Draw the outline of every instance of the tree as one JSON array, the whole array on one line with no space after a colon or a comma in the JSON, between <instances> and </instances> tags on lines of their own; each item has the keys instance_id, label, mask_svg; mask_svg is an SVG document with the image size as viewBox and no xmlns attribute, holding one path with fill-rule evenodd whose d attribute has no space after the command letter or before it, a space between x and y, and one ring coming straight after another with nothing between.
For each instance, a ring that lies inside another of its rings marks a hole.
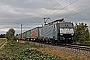
<instances>
[{"instance_id":1,"label":"tree","mask_svg":"<svg viewBox=\"0 0 90 60\"><path fill-rule=\"evenodd\" d=\"M1 38L5 38L5 34L1 34L0 37Z\"/></svg>"},{"instance_id":2,"label":"tree","mask_svg":"<svg viewBox=\"0 0 90 60\"><path fill-rule=\"evenodd\" d=\"M89 40L89 31L87 27L88 27L87 24L81 23L77 24L76 22L75 31L75 35L77 42L81 43L85 43L84 42Z\"/></svg>"},{"instance_id":3,"label":"tree","mask_svg":"<svg viewBox=\"0 0 90 60\"><path fill-rule=\"evenodd\" d=\"M12 29L8 29L10 30L6 32L6 38L9 40L13 40L17 38L14 36L15 32L15 30L11 28Z\"/></svg>"}]
</instances>

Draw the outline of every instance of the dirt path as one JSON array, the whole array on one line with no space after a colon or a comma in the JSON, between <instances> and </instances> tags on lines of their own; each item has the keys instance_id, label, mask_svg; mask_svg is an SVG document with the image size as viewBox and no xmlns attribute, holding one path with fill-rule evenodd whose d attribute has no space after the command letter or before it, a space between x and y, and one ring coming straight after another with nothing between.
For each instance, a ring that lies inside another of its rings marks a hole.
<instances>
[{"instance_id":1,"label":"dirt path","mask_svg":"<svg viewBox=\"0 0 90 60\"><path fill-rule=\"evenodd\" d=\"M2 45L1 47L0 45L0 49L7 43L7 39L6 41L1 43Z\"/></svg>"}]
</instances>

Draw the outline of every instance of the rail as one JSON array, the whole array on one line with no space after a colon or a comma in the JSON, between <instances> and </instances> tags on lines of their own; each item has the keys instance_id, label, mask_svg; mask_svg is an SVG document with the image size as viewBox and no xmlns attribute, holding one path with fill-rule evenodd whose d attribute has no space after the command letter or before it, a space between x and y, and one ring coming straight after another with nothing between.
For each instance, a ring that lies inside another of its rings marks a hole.
<instances>
[{"instance_id":1,"label":"rail","mask_svg":"<svg viewBox=\"0 0 90 60\"><path fill-rule=\"evenodd\" d=\"M60 45L57 46L48 44L38 43L34 42L32 43L40 44L45 47L52 48L50 49L55 49L67 52L75 55L78 56L80 53L90 58L90 46L86 46L85 44L85 46L78 44L72 44Z\"/></svg>"}]
</instances>

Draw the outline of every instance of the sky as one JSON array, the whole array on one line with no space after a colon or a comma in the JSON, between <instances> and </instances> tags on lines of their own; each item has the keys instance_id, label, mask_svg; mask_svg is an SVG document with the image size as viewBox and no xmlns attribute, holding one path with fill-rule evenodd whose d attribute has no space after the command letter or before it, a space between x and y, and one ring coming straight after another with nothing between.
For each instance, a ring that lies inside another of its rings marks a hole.
<instances>
[{"instance_id":1,"label":"sky","mask_svg":"<svg viewBox=\"0 0 90 60\"><path fill-rule=\"evenodd\" d=\"M21 23L22 25L23 32L24 32L31 29L44 24L44 19L42 18L51 18L47 20L47 23L51 22L57 19L62 19L63 17L65 21L73 22L74 24L77 23L82 23L82 22L87 24L90 31L90 0L0 0L0 34L4 34L11 28L13 28L15 30L16 34L20 33L21 29Z\"/></svg>"}]
</instances>

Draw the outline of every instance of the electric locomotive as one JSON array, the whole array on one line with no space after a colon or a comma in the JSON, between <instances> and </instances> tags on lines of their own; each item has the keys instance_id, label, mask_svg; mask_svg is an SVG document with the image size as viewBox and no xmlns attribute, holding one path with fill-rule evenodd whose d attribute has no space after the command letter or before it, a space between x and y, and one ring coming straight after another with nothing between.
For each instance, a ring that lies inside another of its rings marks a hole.
<instances>
[{"instance_id":1,"label":"electric locomotive","mask_svg":"<svg viewBox=\"0 0 90 60\"><path fill-rule=\"evenodd\" d=\"M41 41L45 42L46 43L59 44L69 44L73 43L74 39L74 27L73 23L69 22L65 22L64 19L59 19L61 20L56 20L43 26L40 30L41 30L40 33L40 37L39 37Z\"/></svg>"}]
</instances>

